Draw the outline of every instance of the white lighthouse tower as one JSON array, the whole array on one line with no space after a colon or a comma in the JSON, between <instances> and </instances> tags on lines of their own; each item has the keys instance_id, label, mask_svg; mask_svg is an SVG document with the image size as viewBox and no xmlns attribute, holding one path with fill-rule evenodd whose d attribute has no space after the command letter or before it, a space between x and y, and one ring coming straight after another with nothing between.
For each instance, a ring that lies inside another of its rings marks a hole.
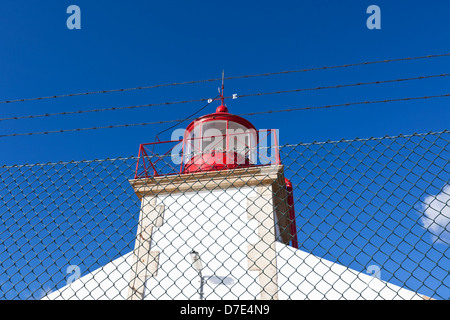
<instances>
[{"instance_id":1,"label":"white lighthouse tower","mask_svg":"<svg viewBox=\"0 0 450 320\"><path fill-rule=\"evenodd\" d=\"M291 225L294 221L289 220L288 192L285 183L283 167L279 161L277 143L273 143L274 161L265 165L258 164L258 145L263 137L249 121L227 111L222 94L222 103L214 113L200 117L187 126L182 143L182 163L180 173L167 175L138 177L130 182L141 201L141 212L135 246L128 295L129 299L274 299L278 299L276 241L288 244L296 237L291 232ZM276 142L275 131L265 131L266 135L271 133Z\"/></svg>"},{"instance_id":2,"label":"white lighthouse tower","mask_svg":"<svg viewBox=\"0 0 450 320\"><path fill-rule=\"evenodd\" d=\"M279 157L277 130L258 131L249 121L229 112L224 103L222 86L221 103L215 112L201 117L189 124L182 139L178 141L180 159L177 171L161 172L157 166L162 157L155 160L146 153L146 145L141 145L140 160L135 178L129 181L141 203L134 250L63 288L47 296L51 299L120 299L141 300L180 299L187 300L243 299L423 299L421 295L321 258L298 249L291 186L284 176L284 169ZM272 139L270 146L264 142L269 135ZM270 147L271 155L266 152Z\"/></svg>"}]
</instances>

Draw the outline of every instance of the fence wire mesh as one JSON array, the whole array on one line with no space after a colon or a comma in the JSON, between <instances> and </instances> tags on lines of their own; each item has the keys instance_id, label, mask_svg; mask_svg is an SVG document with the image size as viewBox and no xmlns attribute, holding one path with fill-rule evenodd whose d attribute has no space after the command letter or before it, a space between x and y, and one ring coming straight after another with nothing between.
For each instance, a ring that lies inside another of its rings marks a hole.
<instances>
[{"instance_id":1,"label":"fence wire mesh","mask_svg":"<svg viewBox=\"0 0 450 320\"><path fill-rule=\"evenodd\" d=\"M0 168L1 183L0 188L0 299L275 299L449 299L450 190L449 131L442 132L391 137L320 142L287 145L280 148L281 164L135 179L137 157L101 160L6 166Z\"/></svg>"}]
</instances>

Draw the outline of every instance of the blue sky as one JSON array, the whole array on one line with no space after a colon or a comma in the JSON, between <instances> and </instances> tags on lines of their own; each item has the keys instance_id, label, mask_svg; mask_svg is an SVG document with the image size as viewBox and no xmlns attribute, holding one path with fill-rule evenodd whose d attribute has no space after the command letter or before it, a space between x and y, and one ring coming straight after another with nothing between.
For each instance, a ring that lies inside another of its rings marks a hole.
<instances>
[{"instance_id":1,"label":"blue sky","mask_svg":"<svg viewBox=\"0 0 450 320\"><path fill-rule=\"evenodd\" d=\"M0 12L0 29L2 44L0 51L0 101L15 99L133 87L214 78L219 78L224 68L226 76L254 74L450 52L448 41L450 3L432 4L421 1L284 1L275 4L271 1L133 1L133 5L120 1L50 1L5 1ZM280 129L280 144L372 137L446 130L450 119L449 98L435 99L263 115L247 117L256 127L262 129ZM155 135L170 125L148 126L98 130L70 133L0 138L1 164L5 165L90 159L137 155L139 144L154 141ZM245 94L450 73L450 57L420 60L226 81L225 94ZM228 101L230 112L241 113L361 101L433 95L450 93L447 77L396 83L251 97ZM7 117L207 98L216 96L219 83L200 84L24 102L0 104L0 118ZM20 120L0 121L0 135L6 134L168 120L186 117L205 103L184 104L97 113ZM377 4L381 9L381 30L370 30L366 28L367 6ZM67 30L67 6L75 4L81 8L81 30ZM69 195L62 194L59 205L78 206L89 202L76 201ZM120 204L102 203L120 216L124 205L131 205L128 198ZM82 263L69 258L78 256L67 250L67 257L55 270L70 263ZM79 217L65 225L57 222L57 215L54 221L63 235ZM440 246L433 251L435 261L443 256L448 248ZM359 262L352 266L363 270L370 259ZM448 288L440 287L440 298L448 294ZM35 290L39 290L40 279L32 279ZM444 186L443 181L433 192L437 194ZM215 111L214 103L204 113ZM377 263L384 264L386 257L380 257ZM40 242L35 251L49 243ZM305 247L319 252L305 241ZM423 199L426 193L419 193L418 197ZM416 213L412 207L405 211ZM125 244L118 252L126 251ZM66 275L59 274L58 282ZM163 138L171 138L168 131ZM13 284L19 279L9 279Z\"/></svg>"},{"instance_id":2,"label":"blue sky","mask_svg":"<svg viewBox=\"0 0 450 320\"><path fill-rule=\"evenodd\" d=\"M368 30L366 9L373 1L285 1L275 4L268 1L163 1L134 1L132 5L116 1L80 1L75 2L61 1L45 1L5 2L0 13L0 29L3 45L0 54L1 85L0 100L34 97L215 78L220 78L223 68L227 76L261 73L450 52L446 39L450 24L447 18L449 4L431 5L418 1L378 1L381 11L382 30ZM431 100L277 114L248 117L258 129L280 128L281 144L345 138L378 136L446 130L450 114L446 98ZM98 130L73 133L1 138L2 163L8 164L100 158L135 155L140 143L154 141L154 135L169 125L139 127ZM225 93L242 94L421 76L448 72L450 58L436 58L412 62L399 62L387 64L227 81ZM227 102L231 112L239 113L326 104L448 93L447 77L400 83L244 98ZM1 117L92 109L215 97L219 82L163 88L6 104L0 104ZM121 111L7 121L1 122L0 134L17 133L156 121L185 117L203 104L191 103ZM81 30L70 30L66 28L67 6L75 4L81 8ZM215 110L214 104L204 112Z\"/></svg>"}]
</instances>

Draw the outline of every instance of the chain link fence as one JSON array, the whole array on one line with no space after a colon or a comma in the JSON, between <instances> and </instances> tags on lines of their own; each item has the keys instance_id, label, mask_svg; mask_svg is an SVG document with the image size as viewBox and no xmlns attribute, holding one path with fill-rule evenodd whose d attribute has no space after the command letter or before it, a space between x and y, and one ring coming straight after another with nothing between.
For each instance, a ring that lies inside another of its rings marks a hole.
<instances>
[{"instance_id":1,"label":"chain link fence","mask_svg":"<svg viewBox=\"0 0 450 320\"><path fill-rule=\"evenodd\" d=\"M403 136L308 143L282 146L279 150L281 164L252 166L217 171L162 175L144 178L136 176L138 157L114 159L6 166L0 167L0 299L189 299L193 300L240 299L449 299L450 190L449 131ZM163 163L172 165L169 157Z\"/></svg>"}]
</instances>

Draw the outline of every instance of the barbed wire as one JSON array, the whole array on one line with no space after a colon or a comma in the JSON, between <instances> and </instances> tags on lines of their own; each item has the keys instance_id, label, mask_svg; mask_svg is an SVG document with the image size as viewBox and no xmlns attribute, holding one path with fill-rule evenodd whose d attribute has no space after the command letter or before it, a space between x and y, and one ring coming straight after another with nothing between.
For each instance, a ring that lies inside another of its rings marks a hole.
<instances>
[{"instance_id":1,"label":"barbed wire","mask_svg":"<svg viewBox=\"0 0 450 320\"><path fill-rule=\"evenodd\" d=\"M450 74L444 74L440 74L424 76L413 77L407 78L393 79L377 81L363 82L348 84L328 86L324 86L308 88L297 89L276 91L269 92L238 95L237 97L241 98L242 97L247 97L267 95L277 94L284 93L290 93L306 91L310 91L327 89L338 88L342 88L358 86L378 84L382 84L400 82L416 80L422 80L426 79L442 77L446 77L450 76Z\"/></svg>"},{"instance_id":2,"label":"barbed wire","mask_svg":"<svg viewBox=\"0 0 450 320\"><path fill-rule=\"evenodd\" d=\"M379 137L358 138L358 137L351 139L346 139L321 141L290 143L278 146L280 148L289 148L301 146L305 146L329 144L344 143L375 141L389 139L407 138L434 135L450 134L450 129L445 129L440 131L433 131L417 133L392 135L387 135ZM91 159L75 160L51 162L20 164L4 165L0 165L0 169L5 169L40 166L53 166L62 165L64 166L69 165L88 164L98 162L130 160L138 160L139 156L131 155L129 156L122 156L111 158ZM153 157L171 157L171 155L163 154L154 154ZM268 149L272 147L264 147Z\"/></svg>"},{"instance_id":3,"label":"barbed wire","mask_svg":"<svg viewBox=\"0 0 450 320\"><path fill-rule=\"evenodd\" d=\"M113 111L138 108L160 106L166 105L181 104L191 103L198 102L203 102L208 100L208 98L203 98L199 99L195 99L169 102L154 103L138 105L127 106L119 107L101 108L97 109L72 111L62 112L50 113L35 115L20 116L5 118L0 118L0 121L12 120L27 119L46 117L54 116L67 115L80 114L98 112Z\"/></svg>"},{"instance_id":4,"label":"barbed wire","mask_svg":"<svg viewBox=\"0 0 450 320\"><path fill-rule=\"evenodd\" d=\"M271 110L256 112L241 114L237 115L244 116L250 116L254 115L275 113L308 110L325 109L329 108L342 107L357 105L371 104L382 103L387 103L404 101L417 100L431 99L436 98L450 97L450 94L442 94L440 95L433 95L417 97L410 97L393 99L389 99L368 101L353 102L347 103L326 105L320 106L315 106L295 108L276 110Z\"/></svg>"},{"instance_id":5,"label":"barbed wire","mask_svg":"<svg viewBox=\"0 0 450 320\"><path fill-rule=\"evenodd\" d=\"M358 137L351 139L347 139L343 138L339 140L316 141L310 142L302 142L294 144L287 144L280 146L280 148L289 147L306 146L317 145L330 144L347 143L358 142L375 141L389 139L393 139L408 138L425 136L438 135L446 134L450 133L450 130L446 129L440 131L432 131L420 133L405 134L391 135L387 135L379 137L359 138Z\"/></svg>"},{"instance_id":6,"label":"barbed wire","mask_svg":"<svg viewBox=\"0 0 450 320\"><path fill-rule=\"evenodd\" d=\"M269 92L262 92L246 94L224 97L224 99L230 99L250 97L289 93L295 93L309 91L344 88L371 85L376 85L390 83L403 82L417 80L422 80L434 78L448 77L450 74L446 73L405 78L383 80L336 85L294 89L273 91ZM65 115L81 114L88 113L124 110L139 108L149 107L164 106L178 104L182 104L217 100L217 97L213 99L206 98L156 103L117 107L103 108L84 110L62 112L48 113L35 115L17 116L5 118L0 118L0 121L28 119Z\"/></svg>"},{"instance_id":7,"label":"barbed wire","mask_svg":"<svg viewBox=\"0 0 450 320\"><path fill-rule=\"evenodd\" d=\"M224 77L225 80L241 79L248 78L269 76L295 73L342 68L385 63L407 61L443 57L450 56L450 53L446 53L442 54L436 54L412 57L396 58L373 61L369 61L339 65L316 67L294 70L290 70L275 72L271 72L256 74ZM197 80L151 85L126 88L102 90L78 93L44 96L29 98L13 99L0 101L0 104L6 104L20 102L33 101L58 98L80 96L87 95L100 94L131 91L173 86L212 82L222 80L222 78L210 78L212 79Z\"/></svg>"},{"instance_id":8,"label":"barbed wire","mask_svg":"<svg viewBox=\"0 0 450 320\"><path fill-rule=\"evenodd\" d=\"M388 103L404 101L420 100L438 98L450 97L450 93L447 94L433 95L417 97L410 97L390 99L380 100L366 101L350 102L346 103L317 106L311 106L295 108L282 109L278 109L246 113L236 114L239 116L249 116L265 114L288 112L307 110L327 109L330 108L345 107L359 105L363 105L383 103ZM83 131L92 130L107 129L129 127L163 124L184 121L192 121L198 118L186 118L184 119L175 119L159 121L139 123L125 124L91 127L71 129L67 129L48 131L21 133L16 133L0 135L0 138L22 136L43 135L57 133L79 132Z\"/></svg>"}]
</instances>

